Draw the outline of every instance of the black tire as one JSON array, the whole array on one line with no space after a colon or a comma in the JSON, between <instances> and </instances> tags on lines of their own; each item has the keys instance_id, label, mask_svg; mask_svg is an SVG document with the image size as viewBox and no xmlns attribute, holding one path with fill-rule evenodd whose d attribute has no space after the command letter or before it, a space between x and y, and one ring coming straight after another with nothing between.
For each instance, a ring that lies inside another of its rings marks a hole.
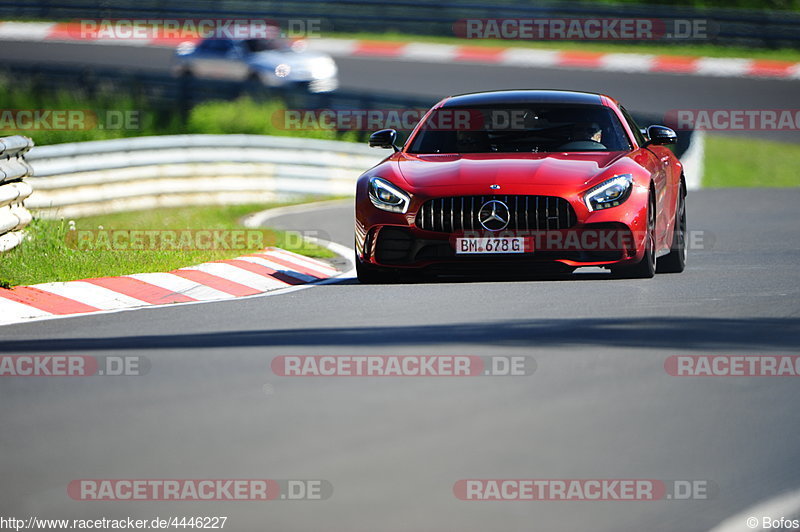
<instances>
[{"instance_id":1,"label":"black tire","mask_svg":"<svg viewBox=\"0 0 800 532\"><path fill-rule=\"evenodd\" d=\"M686 215L685 198L686 194L682 186L681 188L676 209L676 218L674 226L673 239L671 250L668 254L658 259L657 268L657 273L679 273L684 271L687 257L686 230Z\"/></svg>"},{"instance_id":2,"label":"black tire","mask_svg":"<svg viewBox=\"0 0 800 532\"><path fill-rule=\"evenodd\" d=\"M612 267L612 274L620 278L639 279L651 278L655 276L656 268L655 243L655 228L656 210L654 197L651 191L648 203L648 218L645 253L643 257L639 263L629 266Z\"/></svg>"}]
</instances>

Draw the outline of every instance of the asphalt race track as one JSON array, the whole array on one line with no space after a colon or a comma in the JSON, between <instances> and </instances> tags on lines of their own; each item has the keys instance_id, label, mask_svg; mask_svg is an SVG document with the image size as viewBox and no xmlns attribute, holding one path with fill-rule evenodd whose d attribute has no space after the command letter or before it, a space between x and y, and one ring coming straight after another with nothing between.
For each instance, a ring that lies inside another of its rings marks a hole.
<instances>
[{"instance_id":1,"label":"asphalt race track","mask_svg":"<svg viewBox=\"0 0 800 532\"><path fill-rule=\"evenodd\" d=\"M658 115L680 109L796 109L798 80L709 77L671 74L607 72L548 68L526 68L468 63L437 64L363 57L336 57L340 72L341 89L423 96L428 96L435 100L448 95L483 90L517 88L553 88L606 93L618 99L631 110ZM2 42L3 57L13 61L118 67L134 70L168 71L172 54L171 49L134 46L46 42ZM726 133L789 142L800 142L800 132L796 131L747 131Z\"/></svg>"},{"instance_id":2,"label":"asphalt race track","mask_svg":"<svg viewBox=\"0 0 800 532\"><path fill-rule=\"evenodd\" d=\"M674 354L796 354L800 329L798 315L800 239L795 222L800 189L691 191L688 200L690 231L702 231L703 249L692 249L684 274L656 276L653 280L611 280L600 274L579 274L565 281L470 281L364 286L351 279L281 295L215 303L156 308L0 327L0 352L7 354L59 354L141 356L149 358L151 370L144 376L4 379L0 386L2 512L7 515L75 518L174 515L226 515L230 530L318 530L341 531L407 530L676 531L706 531L752 504L800 486L800 417L797 412L800 390L793 378L689 378L668 376L662 364ZM66 496L69 481L83 478L239 478L326 479L334 485L333 497L326 501L219 502L76 502ZM523 355L533 357L538 367L532 376L455 378L297 378L274 376L269 367L274 356L289 355L422 354ZM719 488L710 500L630 502L464 502L453 497L453 483L466 478L610 478L705 479ZM344 245L351 245L352 207L343 205L271 221L280 227L324 232Z\"/></svg>"}]
</instances>

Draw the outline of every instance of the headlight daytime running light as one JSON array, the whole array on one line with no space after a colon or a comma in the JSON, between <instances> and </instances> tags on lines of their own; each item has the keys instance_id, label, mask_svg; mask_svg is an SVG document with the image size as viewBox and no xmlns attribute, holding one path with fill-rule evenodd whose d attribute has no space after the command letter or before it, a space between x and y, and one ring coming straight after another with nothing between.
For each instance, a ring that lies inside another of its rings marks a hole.
<instances>
[{"instance_id":1,"label":"headlight daytime running light","mask_svg":"<svg viewBox=\"0 0 800 532\"><path fill-rule=\"evenodd\" d=\"M618 206L625 202L630 195L633 185L633 176L630 174L621 174L603 182L586 192L584 196L585 203L590 212Z\"/></svg>"},{"instance_id":2,"label":"headlight daytime running light","mask_svg":"<svg viewBox=\"0 0 800 532\"><path fill-rule=\"evenodd\" d=\"M386 211L405 214L407 212L410 202L410 195L386 180L378 177L373 177L369 179L368 190L368 195L373 205L378 208Z\"/></svg>"}]
</instances>

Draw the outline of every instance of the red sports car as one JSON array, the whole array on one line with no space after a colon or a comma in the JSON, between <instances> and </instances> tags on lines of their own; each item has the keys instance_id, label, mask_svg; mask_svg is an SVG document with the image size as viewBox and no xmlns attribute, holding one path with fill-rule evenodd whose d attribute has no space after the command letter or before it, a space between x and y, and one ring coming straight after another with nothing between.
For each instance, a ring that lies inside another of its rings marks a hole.
<instances>
[{"instance_id":1,"label":"red sports car","mask_svg":"<svg viewBox=\"0 0 800 532\"><path fill-rule=\"evenodd\" d=\"M358 279L363 282L391 281L405 273L549 272L570 272L581 266L603 266L619 276L649 278L657 272L683 272L686 259L686 187L681 163L667 146L677 141L675 132L663 126L651 125L644 133L620 104L606 95L578 92L542 90L512 90L467 94L446 98L434 106L417 125L402 148L396 145L397 131L388 129L372 133L369 146L394 149L394 153L357 179L355 239Z\"/></svg>"}]
</instances>

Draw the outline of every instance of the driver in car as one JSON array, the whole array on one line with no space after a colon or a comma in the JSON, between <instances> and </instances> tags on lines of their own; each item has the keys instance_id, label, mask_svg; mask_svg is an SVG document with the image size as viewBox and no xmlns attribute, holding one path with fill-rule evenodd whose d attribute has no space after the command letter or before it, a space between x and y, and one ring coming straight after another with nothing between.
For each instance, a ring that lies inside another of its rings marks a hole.
<instances>
[{"instance_id":1,"label":"driver in car","mask_svg":"<svg viewBox=\"0 0 800 532\"><path fill-rule=\"evenodd\" d=\"M571 137L572 141L593 141L598 143L602 143L602 139L603 133L600 124L594 123L590 123L574 124Z\"/></svg>"}]
</instances>

